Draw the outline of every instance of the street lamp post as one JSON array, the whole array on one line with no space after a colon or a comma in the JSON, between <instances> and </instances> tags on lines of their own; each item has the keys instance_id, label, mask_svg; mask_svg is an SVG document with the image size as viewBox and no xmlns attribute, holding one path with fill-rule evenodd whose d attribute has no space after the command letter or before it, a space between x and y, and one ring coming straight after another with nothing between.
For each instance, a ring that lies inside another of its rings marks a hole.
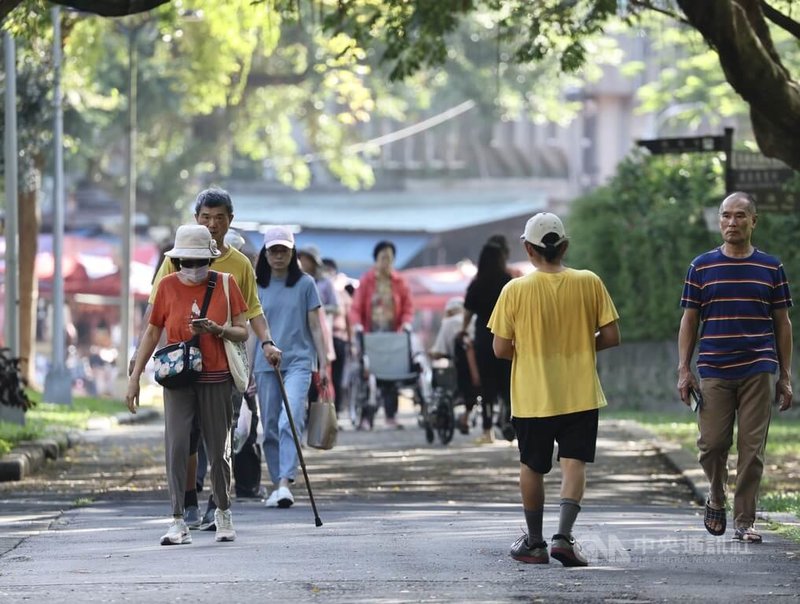
<instances>
[{"instance_id":1,"label":"street lamp post","mask_svg":"<svg viewBox=\"0 0 800 604\"><path fill-rule=\"evenodd\" d=\"M117 365L122 369L123 375L127 372L131 342L133 310L133 301L130 284L132 252L135 246L135 224L137 171L136 167L138 119L137 112L139 55L138 50L138 37L141 31L151 23L148 18L130 27L119 24L118 29L128 37L128 111L127 194L123 210L123 217L121 237L122 243L120 306L121 333L120 352ZM182 16L190 15L191 20L202 20L202 13L184 12ZM122 397L127 392L127 380L123 380Z\"/></svg>"},{"instance_id":2,"label":"street lamp post","mask_svg":"<svg viewBox=\"0 0 800 604\"><path fill-rule=\"evenodd\" d=\"M16 81L16 49L14 39L7 30L3 35L4 50L5 84L4 114L5 120L4 143L5 175L5 240L4 309L5 313L4 322L5 346L10 349L12 357L18 357L20 352L19 305L19 263L18 178L18 171ZM21 424L25 424L25 415L21 408L0 404L0 420Z\"/></svg>"},{"instance_id":3,"label":"street lamp post","mask_svg":"<svg viewBox=\"0 0 800 604\"><path fill-rule=\"evenodd\" d=\"M65 365L64 290L62 262L65 218L64 194L63 137L63 121L61 75L62 50L61 45L60 7L53 7L52 14L54 31L53 52L54 74L54 197L53 252L54 264L53 287L53 317L52 362L45 379L44 400L51 403L72 404L72 381L71 376Z\"/></svg>"},{"instance_id":4,"label":"street lamp post","mask_svg":"<svg viewBox=\"0 0 800 604\"><path fill-rule=\"evenodd\" d=\"M133 307L130 284L130 270L135 242L134 219L136 208L136 185L137 181L136 160L138 69L137 37L142 25L125 30L128 37L128 121L127 125L128 135L127 164L127 193L123 211L123 217L121 233L122 244L120 304L121 328L120 354L118 358L118 366L124 374L127 370L129 353L131 346Z\"/></svg>"},{"instance_id":5,"label":"street lamp post","mask_svg":"<svg viewBox=\"0 0 800 604\"><path fill-rule=\"evenodd\" d=\"M18 169L16 87L16 50L14 38L7 30L3 35L4 40L5 70L6 77L4 114L5 118L4 146L5 160L5 273L4 277L5 337L5 346L11 349L11 357L18 357L20 352L19 307L19 244L18 231L19 227L18 216Z\"/></svg>"}]
</instances>

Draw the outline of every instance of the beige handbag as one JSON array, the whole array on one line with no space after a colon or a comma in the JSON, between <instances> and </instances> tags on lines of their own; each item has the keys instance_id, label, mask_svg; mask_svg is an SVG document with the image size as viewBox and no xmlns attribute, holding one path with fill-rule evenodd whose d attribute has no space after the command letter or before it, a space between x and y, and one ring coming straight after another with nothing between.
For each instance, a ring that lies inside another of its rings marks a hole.
<instances>
[{"instance_id":1,"label":"beige handbag","mask_svg":"<svg viewBox=\"0 0 800 604\"><path fill-rule=\"evenodd\" d=\"M228 339L223 339L224 345L229 368L231 374L236 388L240 392L244 392L248 387L250 369L245 342L235 342ZM232 317L231 312L229 290L229 281L230 275L226 273L222 273L223 281L223 287L227 302L227 319L226 326L231 326Z\"/></svg>"},{"instance_id":2,"label":"beige handbag","mask_svg":"<svg viewBox=\"0 0 800 604\"><path fill-rule=\"evenodd\" d=\"M320 400L310 404L307 432L307 445L313 448L327 450L332 449L335 445L338 433L338 425L335 407L328 392L320 392Z\"/></svg>"}]
</instances>

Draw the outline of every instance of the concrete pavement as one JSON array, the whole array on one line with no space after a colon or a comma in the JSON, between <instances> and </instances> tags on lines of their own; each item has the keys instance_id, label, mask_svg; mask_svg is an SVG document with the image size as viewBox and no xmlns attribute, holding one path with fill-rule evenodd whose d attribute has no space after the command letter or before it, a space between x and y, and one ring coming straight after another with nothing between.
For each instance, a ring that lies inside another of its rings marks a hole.
<instances>
[{"instance_id":1,"label":"concrete pavement","mask_svg":"<svg viewBox=\"0 0 800 604\"><path fill-rule=\"evenodd\" d=\"M553 560L548 566L523 565L509 558L508 548L525 527L517 487L516 450L507 443L477 447L470 437L458 435L449 446L427 445L410 412L402 418L407 429L368 432L342 431L336 448L330 451L304 450L313 491L324 525L316 528L303 482L293 488L297 504L288 510L266 509L256 500L236 500L233 510L238 537L234 543L214 543L213 533L194 532L192 545L163 547L158 542L168 523L168 497L163 484L162 428L160 421L93 431L68 459L49 465L40 480L23 480L14 488L0 484L0 602L184 602L253 601L342 602L661 602L743 602L763 599L795 601L800 597L799 546L766 531L764 545L745 545L709 535L702 527L701 510L687 481L664 456L650 435L625 422L602 422L597 462L590 467L587 494L575 531L592 563L586 569L566 569ZM555 532L558 514L557 469L549 476L544 535Z\"/></svg>"}]
</instances>

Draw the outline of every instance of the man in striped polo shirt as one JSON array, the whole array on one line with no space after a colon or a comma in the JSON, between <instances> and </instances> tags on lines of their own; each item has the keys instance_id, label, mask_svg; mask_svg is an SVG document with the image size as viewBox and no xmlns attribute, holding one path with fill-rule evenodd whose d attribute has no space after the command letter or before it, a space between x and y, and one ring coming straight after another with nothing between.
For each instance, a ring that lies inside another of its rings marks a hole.
<instances>
[{"instance_id":1,"label":"man in striped polo shirt","mask_svg":"<svg viewBox=\"0 0 800 604\"><path fill-rule=\"evenodd\" d=\"M756 205L748 193L735 192L724 199L719 210L722 245L695 258L689 267L680 303L684 309L679 332L678 390L682 401L689 406L693 392L699 393L699 461L710 483L710 490L706 504L704 524L709 533L722 536L726 528L727 457L732 443L734 422L738 421L738 457L733 509L735 528L733 539L751 543L761 543L761 536L753 529L758 494L764 463L764 453L773 400L781 412L792 406L791 368L792 332L788 310L792 305L787 279L780 260L753 247L751 237L757 222ZM698 335L700 340L697 367L701 380L699 384L691 369L691 362Z\"/></svg>"}]
</instances>

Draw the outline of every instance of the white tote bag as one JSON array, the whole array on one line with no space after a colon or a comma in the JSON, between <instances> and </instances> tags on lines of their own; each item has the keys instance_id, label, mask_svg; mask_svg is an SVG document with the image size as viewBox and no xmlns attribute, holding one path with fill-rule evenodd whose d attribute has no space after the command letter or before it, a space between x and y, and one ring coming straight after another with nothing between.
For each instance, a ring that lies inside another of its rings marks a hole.
<instances>
[{"instance_id":1,"label":"white tote bag","mask_svg":"<svg viewBox=\"0 0 800 604\"><path fill-rule=\"evenodd\" d=\"M230 371L236 388L239 392L243 392L247 389L250 371L248 357L246 350L246 342L236 342L225 338L223 341ZM226 326L231 326L231 312L229 288L229 279L230 275L226 273L222 273L223 281L223 287L227 302L227 319Z\"/></svg>"}]
</instances>

